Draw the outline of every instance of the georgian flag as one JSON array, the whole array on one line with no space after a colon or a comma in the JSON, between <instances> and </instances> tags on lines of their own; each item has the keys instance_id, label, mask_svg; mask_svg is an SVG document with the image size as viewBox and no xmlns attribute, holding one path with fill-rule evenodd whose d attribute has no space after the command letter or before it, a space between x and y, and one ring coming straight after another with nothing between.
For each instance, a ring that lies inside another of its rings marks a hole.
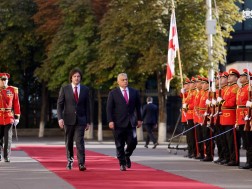
<instances>
[{"instance_id":1,"label":"georgian flag","mask_svg":"<svg viewBox=\"0 0 252 189\"><path fill-rule=\"evenodd\" d=\"M178 37L177 30L175 14L175 10L172 10L170 25L169 38L168 48L167 65L166 82L166 86L168 93L169 91L170 85L170 81L172 80L175 70L175 66L174 62L176 57L177 50L179 49Z\"/></svg>"}]
</instances>

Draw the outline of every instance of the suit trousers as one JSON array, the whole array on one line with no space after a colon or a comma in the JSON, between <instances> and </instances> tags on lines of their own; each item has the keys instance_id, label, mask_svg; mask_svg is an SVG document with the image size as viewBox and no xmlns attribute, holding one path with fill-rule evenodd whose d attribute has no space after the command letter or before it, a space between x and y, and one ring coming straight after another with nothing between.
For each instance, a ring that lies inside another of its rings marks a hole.
<instances>
[{"instance_id":1,"label":"suit trousers","mask_svg":"<svg viewBox=\"0 0 252 189\"><path fill-rule=\"evenodd\" d=\"M218 151L218 155L219 159L223 159L221 160L225 159L224 156L222 148L223 148L221 141L221 137L222 139L223 135L221 135L217 137L216 136L215 140L217 147ZM222 131L221 130L222 126L220 125L215 125L214 134L215 136L221 134Z\"/></svg>"},{"instance_id":2,"label":"suit trousers","mask_svg":"<svg viewBox=\"0 0 252 189\"><path fill-rule=\"evenodd\" d=\"M153 124L145 124L143 125L147 132L146 143L146 145L148 145L150 141L150 139L153 143L154 145L157 141L153 133L153 129L155 125Z\"/></svg>"},{"instance_id":3,"label":"suit trousers","mask_svg":"<svg viewBox=\"0 0 252 189\"><path fill-rule=\"evenodd\" d=\"M199 142L203 140L203 127L200 125L196 127L196 141ZM203 143L199 143L195 144L197 145L197 156L205 157L204 156L204 143L202 142ZM194 123L197 124L199 123Z\"/></svg>"},{"instance_id":4,"label":"suit trousers","mask_svg":"<svg viewBox=\"0 0 252 189\"><path fill-rule=\"evenodd\" d=\"M212 158L213 158L214 154L214 143L213 139L209 139L211 140L208 140L204 142L205 146L206 156ZM202 126L203 134L203 140L205 140L211 138L213 136L212 132L209 127L205 126Z\"/></svg>"},{"instance_id":5,"label":"suit trousers","mask_svg":"<svg viewBox=\"0 0 252 189\"><path fill-rule=\"evenodd\" d=\"M197 155L196 152L196 147L195 132L195 128L190 130L189 130L186 135L188 144L188 155L192 155L196 156ZM188 122L186 129L189 129L193 127L194 125L194 123L192 119L189 119Z\"/></svg>"},{"instance_id":6,"label":"suit trousers","mask_svg":"<svg viewBox=\"0 0 252 189\"><path fill-rule=\"evenodd\" d=\"M13 132L12 134L12 128L13 124L10 124L6 125L0 125L0 139L4 142L3 151L3 155L5 159L10 157L11 150L12 136ZM4 137L4 140L1 139ZM1 149L3 147L1 146L0 146Z\"/></svg>"},{"instance_id":7,"label":"suit trousers","mask_svg":"<svg viewBox=\"0 0 252 189\"><path fill-rule=\"evenodd\" d=\"M237 138L237 133L236 129L234 129L230 131L226 133L225 133L225 137L229 153L229 157L230 159L228 160L236 163L239 164L239 150ZM234 127L235 126L231 125L229 126L222 126L226 129L224 130L226 131Z\"/></svg>"},{"instance_id":8,"label":"suit trousers","mask_svg":"<svg viewBox=\"0 0 252 189\"><path fill-rule=\"evenodd\" d=\"M115 139L115 143L117 155L118 160L120 165L126 165L126 161L125 157L130 157L135 149L137 144L136 127L132 127L130 122L126 128L116 127L115 128L113 131L114 139ZM124 149L125 145L126 142L127 146L126 149Z\"/></svg>"},{"instance_id":9,"label":"suit trousers","mask_svg":"<svg viewBox=\"0 0 252 189\"><path fill-rule=\"evenodd\" d=\"M74 142L75 140L77 151L77 155L78 163L81 164L85 164L85 148L84 137L85 129L84 125L81 125L81 126L77 124L78 125L65 125L65 143L66 149L67 159L70 160L74 158L74 152L73 148Z\"/></svg>"},{"instance_id":10,"label":"suit trousers","mask_svg":"<svg viewBox=\"0 0 252 189\"><path fill-rule=\"evenodd\" d=\"M252 131L245 131L245 135L247 139L246 141L247 141L246 155L247 159L247 164L248 162L251 166L252 164Z\"/></svg>"}]
</instances>

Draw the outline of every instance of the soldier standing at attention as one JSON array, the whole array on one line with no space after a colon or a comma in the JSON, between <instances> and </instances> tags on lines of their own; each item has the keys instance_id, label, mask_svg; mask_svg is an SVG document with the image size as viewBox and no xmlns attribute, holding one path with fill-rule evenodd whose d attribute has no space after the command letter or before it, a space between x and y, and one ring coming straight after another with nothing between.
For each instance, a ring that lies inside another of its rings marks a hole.
<instances>
[{"instance_id":1,"label":"soldier standing at attention","mask_svg":"<svg viewBox=\"0 0 252 189\"><path fill-rule=\"evenodd\" d=\"M247 146L249 138L246 136L250 136L245 134L250 133L250 122L249 117L251 117L251 115L248 115L248 109L246 106L247 102L249 99L249 80L252 74L246 69L243 69L243 71L240 75L240 76L239 80L242 85L240 89L238 90L237 95L236 102L237 100L236 119L236 125L239 133L243 141L243 145L247 151ZM246 153L247 157L247 161L244 166L239 166L239 168L243 169L247 169L252 168L252 160L250 156L248 156L248 153Z\"/></svg>"},{"instance_id":2,"label":"soldier standing at attention","mask_svg":"<svg viewBox=\"0 0 252 189\"><path fill-rule=\"evenodd\" d=\"M190 89L188 93L187 97L182 106L183 106L183 108L186 112L187 123L188 129L193 127L194 125L193 117L194 111L194 100L196 93L196 86L195 81L197 80L193 77L192 77L190 85ZM186 135L188 139L187 138L188 146L188 157L191 158L195 158L196 154L195 134L195 133L194 129L191 129L188 133L187 131L187 135Z\"/></svg>"},{"instance_id":3,"label":"soldier standing at attention","mask_svg":"<svg viewBox=\"0 0 252 189\"><path fill-rule=\"evenodd\" d=\"M204 90L202 88L202 78L201 76L197 76L196 86L197 90L196 91L196 95L194 101L194 124L200 124L200 123L199 119L200 121L199 105L201 97L204 92ZM195 129L195 136L197 156L196 155L195 159L200 159L198 160L204 159L204 144L202 143L198 143L198 142L203 140L203 135L202 126L197 126Z\"/></svg>"},{"instance_id":4,"label":"soldier standing at attention","mask_svg":"<svg viewBox=\"0 0 252 189\"><path fill-rule=\"evenodd\" d=\"M224 135L225 139L225 143L223 144L223 148L226 150L225 155L225 159L220 163L229 166L238 166L239 164L239 152L237 140L237 136L236 129L231 130L229 129L235 128L234 127L236 123L236 97L239 86L237 85L237 81L240 76L239 72L235 69L230 69L228 72L228 87L223 96L224 97L219 97L217 98L217 102L222 104L222 114L220 117L220 123L223 128L223 132L230 130L230 131L225 133Z\"/></svg>"},{"instance_id":5,"label":"soldier standing at attention","mask_svg":"<svg viewBox=\"0 0 252 189\"><path fill-rule=\"evenodd\" d=\"M8 86L8 81L10 77L11 76L7 73L0 73L0 140L4 139L3 140L4 145L3 149L3 153L4 161L6 162L10 162L11 145L12 141L12 129L13 125L15 126L19 123L20 113L20 107L18 93L18 88L12 86Z\"/></svg>"},{"instance_id":6,"label":"soldier standing at attention","mask_svg":"<svg viewBox=\"0 0 252 189\"><path fill-rule=\"evenodd\" d=\"M228 79L228 73L226 72L222 72L224 73L219 73L219 77L216 80L216 85L217 89L216 94L216 98L221 97L225 94L225 92L228 87L228 82L227 77ZM215 139L218 151L218 159L213 162L220 164L223 160L225 163L225 147L226 141L223 135L221 135L216 138ZM215 105L216 109L216 116L214 117L215 125L215 130L214 134L217 135L222 134L220 133L224 132L223 128L220 124L220 119L219 117L221 113L221 104L217 103L216 99L212 99L212 104ZM223 141L224 139L224 143Z\"/></svg>"}]
</instances>

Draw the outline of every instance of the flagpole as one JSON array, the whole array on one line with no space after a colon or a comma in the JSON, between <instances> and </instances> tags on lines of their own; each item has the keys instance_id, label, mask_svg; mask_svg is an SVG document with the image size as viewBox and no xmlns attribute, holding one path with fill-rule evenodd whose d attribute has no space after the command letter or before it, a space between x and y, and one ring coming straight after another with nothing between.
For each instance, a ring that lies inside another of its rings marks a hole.
<instances>
[{"instance_id":1,"label":"flagpole","mask_svg":"<svg viewBox=\"0 0 252 189\"><path fill-rule=\"evenodd\" d=\"M180 76L181 88L183 88L183 82L182 67L180 55L180 48L178 48L178 52L177 50L178 56L179 68ZM172 0L172 13L174 11L175 14L175 7L174 0Z\"/></svg>"}]
</instances>

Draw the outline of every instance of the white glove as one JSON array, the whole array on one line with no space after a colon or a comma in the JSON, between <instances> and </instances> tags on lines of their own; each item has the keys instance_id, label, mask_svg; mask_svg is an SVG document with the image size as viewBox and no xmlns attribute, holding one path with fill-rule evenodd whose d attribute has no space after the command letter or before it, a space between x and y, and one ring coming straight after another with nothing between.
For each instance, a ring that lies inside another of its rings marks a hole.
<instances>
[{"instance_id":1,"label":"white glove","mask_svg":"<svg viewBox=\"0 0 252 189\"><path fill-rule=\"evenodd\" d=\"M248 121L249 119L248 115L247 115L244 117L244 121Z\"/></svg>"},{"instance_id":2,"label":"white glove","mask_svg":"<svg viewBox=\"0 0 252 189\"><path fill-rule=\"evenodd\" d=\"M215 105L217 104L217 101L214 99L212 99L212 104Z\"/></svg>"},{"instance_id":3,"label":"white glove","mask_svg":"<svg viewBox=\"0 0 252 189\"><path fill-rule=\"evenodd\" d=\"M14 122L14 126L17 126L19 122L19 119L15 119Z\"/></svg>"},{"instance_id":4,"label":"white glove","mask_svg":"<svg viewBox=\"0 0 252 189\"><path fill-rule=\"evenodd\" d=\"M217 97L217 102L220 103L223 99L221 97Z\"/></svg>"},{"instance_id":5,"label":"white glove","mask_svg":"<svg viewBox=\"0 0 252 189\"><path fill-rule=\"evenodd\" d=\"M187 109L187 104L183 103L182 107L183 109Z\"/></svg>"},{"instance_id":6,"label":"white glove","mask_svg":"<svg viewBox=\"0 0 252 189\"><path fill-rule=\"evenodd\" d=\"M246 107L252 107L252 102L251 101L247 101L246 103Z\"/></svg>"},{"instance_id":7,"label":"white glove","mask_svg":"<svg viewBox=\"0 0 252 189\"><path fill-rule=\"evenodd\" d=\"M186 91L186 89L184 88L183 89L182 87L181 92L183 95Z\"/></svg>"},{"instance_id":8,"label":"white glove","mask_svg":"<svg viewBox=\"0 0 252 189\"><path fill-rule=\"evenodd\" d=\"M209 114L206 112L205 111L204 116L207 116Z\"/></svg>"},{"instance_id":9,"label":"white glove","mask_svg":"<svg viewBox=\"0 0 252 189\"><path fill-rule=\"evenodd\" d=\"M211 103L211 101L207 99L206 100L206 105L210 105Z\"/></svg>"}]
</instances>

